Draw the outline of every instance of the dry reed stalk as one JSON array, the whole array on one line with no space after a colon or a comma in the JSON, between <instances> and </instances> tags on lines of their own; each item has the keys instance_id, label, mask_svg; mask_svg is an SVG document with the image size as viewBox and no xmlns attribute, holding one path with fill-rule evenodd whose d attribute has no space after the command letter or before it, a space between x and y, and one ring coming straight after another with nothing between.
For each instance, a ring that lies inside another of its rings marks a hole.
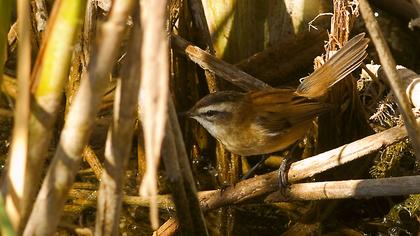
<instances>
[{"instance_id":1,"label":"dry reed stalk","mask_svg":"<svg viewBox=\"0 0 420 236\"><path fill-rule=\"evenodd\" d=\"M130 154L134 130L135 116L140 83L139 77L140 69L140 57L141 31L138 16L133 17L134 27L132 30L128 47L127 58L123 65L121 77L117 82L116 92L115 92L113 120L108 131L106 145L104 167L99 188L96 218L95 235L119 235L120 215L123 196L123 188L125 172Z\"/></svg>"},{"instance_id":2,"label":"dry reed stalk","mask_svg":"<svg viewBox=\"0 0 420 236\"><path fill-rule=\"evenodd\" d=\"M150 197L151 201L150 212L151 225L153 229L157 229L159 225L156 200L157 192L157 171L159 163L161 148L165 133L165 126L167 119L167 107L169 92L169 51L167 34L165 27L167 18L166 15L167 0L147 0L142 2L141 7L141 23L143 34L141 53L141 87L139 99L144 136L146 157L146 170L140 188L140 195Z\"/></svg>"},{"instance_id":3,"label":"dry reed stalk","mask_svg":"<svg viewBox=\"0 0 420 236\"><path fill-rule=\"evenodd\" d=\"M171 131L173 135L176 152L177 161L179 162L180 172L182 176L183 182L183 188L186 194L187 199L188 203L188 209L190 213L194 227L193 228L195 235L208 235L203 214L200 208L199 199L198 201L196 184L190 165L190 161L189 161L178 120L174 105L171 98L169 101L169 119ZM177 206L177 210L185 211L185 208L181 208Z\"/></svg>"},{"instance_id":4,"label":"dry reed stalk","mask_svg":"<svg viewBox=\"0 0 420 236\"><path fill-rule=\"evenodd\" d=\"M17 232L21 231L22 215L27 207L31 205L27 196L27 183L25 179L27 167L28 149L28 138L30 106L30 84L31 62L31 39L29 2L25 0L21 0L17 2L18 20L18 32L19 36L18 43L18 49L17 88L18 92L16 102L16 108L14 118L14 125L12 137L12 141L7 172L2 186L3 194L5 194L5 208L8 215L14 228Z\"/></svg>"}]
</instances>

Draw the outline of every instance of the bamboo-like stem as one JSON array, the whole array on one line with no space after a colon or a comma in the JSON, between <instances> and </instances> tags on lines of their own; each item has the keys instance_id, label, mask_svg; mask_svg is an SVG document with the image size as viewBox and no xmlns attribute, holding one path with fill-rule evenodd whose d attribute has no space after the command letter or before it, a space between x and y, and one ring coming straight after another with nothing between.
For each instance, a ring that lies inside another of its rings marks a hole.
<instances>
[{"instance_id":1,"label":"bamboo-like stem","mask_svg":"<svg viewBox=\"0 0 420 236\"><path fill-rule=\"evenodd\" d=\"M359 0L361 13L372 40L378 53L380 60L388 79L389 84L393 91L395 96L407 129L408 135L412 144L416 154L417 162L420 162L420 124L417 124L415 117L411 109L409 100L401 83L401 79L397 73L395 60L393 58L389 48L379 26L378 22L377 22L370 6L367 0Z\"/></svg>"},{"instance_id":2,"label":"bamboo-like stem","mask_svg":"<svg viewBox=\"0 0 420 236\"><path fill-rule=\"evenodd\" d=\"M61 135L58 147L34 205L34 209L25 228L24 235L52 235L57 227L67 194L73 182L79 166L82 152L89 139L94 122L96 114L100 106L101 97L105 90L108 80L108 76L117 58L117 53L125 31L125 23L133 8L134 1L128 1L120 0L113 2L113 6L108 20L102 25L100 37L102 44L98 46L95 54L89 65L89 71L88 78L82 79L80 89L76 95L67 117L66 122ZM74 1L75 2L86 5L85 1L78 2Z\"/></svg>"},{"instance_id":3,"label":"bamboo-like stem","mask_svg":"<svg viewBox=\"0 0 420 236\"><path fill-rule=\"evenodd\" d=\"M158 217L158 212L156 203L157 189L157 171L159 163L161 148L164 137L165 127L167 119L167 108L169 92L169 50L167 33L165 28L167 17L167 0L147 0L141 2L141 24L143 32L143 38L141 52L141 88L139 100L142 114L141 115L144 135L146 158L146 170L140 188L140 195L145 196L149 196L151 199L150 216L152 229L157 229L159 224Z\"/></svg>"},{"instance_id":4,"label":"bamboo-like stem","mask_svg":"<svg viewBox=\"0 0 420 236\"><path fill-rule=\"evenodd\" d=\"M18 32L19 36L18 43L18 57L17 86L18 92L16 102L16 108L14 118L14 124L12 140L12 144L10 152L8 169L2 186L3 194L5 194L5 209L9 217L14 228L17 232L22 230L21 227L23 210L30 205L28 201L32 201L27 198L27 183L25 179L27 167L28 147L28 123L30 111L30 84L31 62L31 41L30 37L31 33L30 18L30 11L29 2L25 0L21 0L17 2L18 14Z\"/></svg>"},{"instance_id":5,"label":"bamboo-like stem","mask_svg":"<svg viewBox=\"0 0 420 236\"><path fill-rule=\"evenodd\" d=\"M204 51L198 47L193 45L189 42L179 36L172 34L171 37L171 42L172 48L178 52L185 54L187 57L204 69L206 69L213 72L217 75L228 81L233 84L247 91L251 90L267 88L270 86L230 64L219 59L208 53Z\"/></svg>"},{"instance_id":6,"label":"bamboo-like stem","mask_svg":"<svg viewBox=\"0 0 420 236\"><path fill-rule=\"evenodd\" d=\"M123 188L125 172L130 154L134 129L135 115L137 107L137 100L139 91L140 81L138 77L140 70L140 50L141 34L138 17L134 17L134 28L131 33L131 36L128 48L127 60L123 65L121 78L117 82L115 97L113 121L109 129L106 144L104 169L101 180L98 196L98 202L96 218L95 235L119 235L120 216L123 194Z\"/></svg>"}]
</instances>

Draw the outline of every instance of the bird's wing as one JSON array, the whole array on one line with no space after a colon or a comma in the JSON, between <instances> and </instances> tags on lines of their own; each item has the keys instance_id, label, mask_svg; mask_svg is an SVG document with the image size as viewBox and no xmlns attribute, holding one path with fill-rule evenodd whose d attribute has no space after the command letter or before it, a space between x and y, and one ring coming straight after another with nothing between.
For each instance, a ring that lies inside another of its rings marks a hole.
<instances>
[{"instance_id":1,"label":"bird's wing","mask_svg":"<svg viewBox=\"0 0 420 236\"><path fill-rule=\"evenodd\" d=\"M279 134L283 132L287 129L302 122L314 120L314 118L332 108L331 105L309 100L306 98L295 95L293 89L273 89L270 91L264 91L250 92L248 95L256 110L255 113L255 120L257 124L268 131L273 134Z\"/></svg>"}]
</instances>

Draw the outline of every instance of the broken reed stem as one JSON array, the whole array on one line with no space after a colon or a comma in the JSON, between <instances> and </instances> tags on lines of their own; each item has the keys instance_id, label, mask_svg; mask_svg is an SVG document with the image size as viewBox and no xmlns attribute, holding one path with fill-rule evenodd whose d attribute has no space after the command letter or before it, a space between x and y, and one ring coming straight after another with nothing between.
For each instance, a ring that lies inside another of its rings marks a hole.
<instances>
[{"instance_id":1,"label":"broken reed stem","mask_svg":"<svg viewBox=\"0 0 420 236\"><path fill-rule=\"evenodd\" d=\"M55 154L42 185L40 192L35 202L34 208L24 232L24 235L52 235L56 230L63 209L67 194L72 185L79 166L83 150L89 140L94 121L100 106L101 98L107 84L109 75L117 58L118 52L124 35L126 22L132 10L134 1L124 0L115 0L113 4L112 10L109 15L109 19L103 24L100 32L101 44L98 46L95 57L90 61L88 78L84 78L81 83L80 88L74 99L72 106L69 111L65 125L61 133L59 144ZM87 3L83 1L84 7Z\"/></svg>"},{"instance_id":2,"label":"broken reed stem","mask_svg":"<svg viewBox=\"0 0 420 236\"><path fill-rule=\"evenodd\" d=\"M234 66L228 63L223 61L208 53L198 47L193 45L181 37L171 33L171 45L173 49L180 53L184 54L191 60L196 63L202 68L208 70L212 72L238 87L246 91L262 89L271 87L269 85L246 73L240 70Z\"/></svg>"},{"instance_id":3,"label":"broken reed stem","mask_svg":"<svg viewBox=\"0 0 420 236\"><path fill-rule=\"evenodd\" d=\"M420 124L417 124L415 117L411 109L410 103L401 82L401 79L398 74L396 68L396 64L377 21L367 0L359 0L360 4L360 9L367 29L378 53L380 60L388 79L389 84L395 96L407 129L407 132L416 154L417 162L420 162Z\"/></svg>"}]
</instances>

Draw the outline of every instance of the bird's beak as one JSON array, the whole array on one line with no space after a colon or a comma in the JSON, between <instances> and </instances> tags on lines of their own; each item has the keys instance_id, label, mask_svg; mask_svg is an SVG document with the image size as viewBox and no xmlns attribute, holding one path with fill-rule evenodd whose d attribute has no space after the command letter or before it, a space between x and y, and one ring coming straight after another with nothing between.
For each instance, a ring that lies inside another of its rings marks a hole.
<instances>
[{"instance_id":1,"label":"bird's beak","mask_svg":"<svg viewBox=\"0 0 420 236\"><path fill-rule=\"evenodd\" d=\"M193 117L193 112L192 114L191 110L187 111L179 112L177 113L179 118L180 118L189 117L187 118Z\"/></svg>"}]
</instances>

